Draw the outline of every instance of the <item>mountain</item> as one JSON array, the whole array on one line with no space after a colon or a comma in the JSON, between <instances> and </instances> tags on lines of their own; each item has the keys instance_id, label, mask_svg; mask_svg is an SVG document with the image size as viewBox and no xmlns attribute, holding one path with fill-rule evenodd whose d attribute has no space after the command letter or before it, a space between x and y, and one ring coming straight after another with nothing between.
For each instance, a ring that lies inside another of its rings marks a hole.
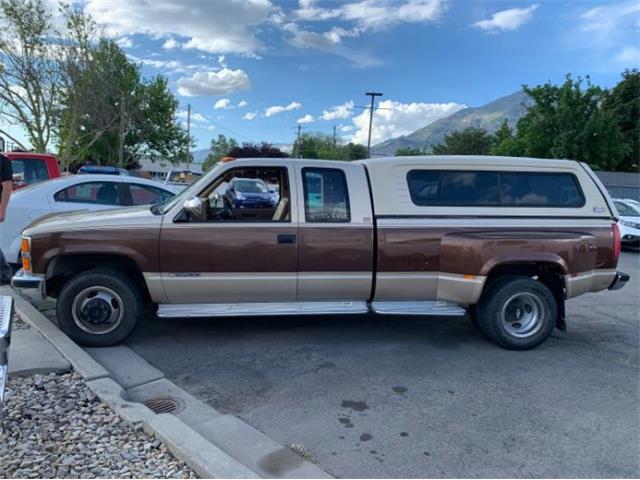
<instances>
[{"instance_id":1,"label":"mountain","mask_svg":"<svg viewBox=\"0 0 640 480\"><path fill-rule=\"evenodd\" d=\"M510 95L498 99L480 107L469 107L434 122L417 130L410 134L390 139L373 146L371 151L375 155L394 155L396 150L403 147L412 148L427 149L436 144L442 143L444 136L458 130L462 130L468 127L482 128L490 132L497 130L505 119L512 128L516 123L526 112L526 107L530 102L529 97L521 90Z\"/></svg>"}]
</instances>

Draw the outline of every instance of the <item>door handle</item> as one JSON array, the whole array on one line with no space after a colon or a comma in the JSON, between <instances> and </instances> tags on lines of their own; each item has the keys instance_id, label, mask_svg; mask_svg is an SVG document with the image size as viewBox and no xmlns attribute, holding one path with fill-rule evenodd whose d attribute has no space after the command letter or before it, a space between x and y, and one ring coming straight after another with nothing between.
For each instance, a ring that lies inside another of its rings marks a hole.
<instances>
[{"instance_id":1,"label":"door handle","mask_svg":"<svg viewBox=\"0 0 640 480\"><path fill-rule=\"evenodd\" d=\"M295 244L296 242L296 235L292 234L279 234L278 233L277 238L279 244Z\"/></svg>"}]
</instances>

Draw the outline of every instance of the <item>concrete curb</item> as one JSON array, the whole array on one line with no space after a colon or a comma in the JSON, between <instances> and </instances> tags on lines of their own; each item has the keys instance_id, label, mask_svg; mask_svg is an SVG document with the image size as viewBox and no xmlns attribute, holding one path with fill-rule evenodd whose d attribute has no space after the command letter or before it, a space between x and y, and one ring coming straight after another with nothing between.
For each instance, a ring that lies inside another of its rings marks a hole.
<instances>
[{"instance_id":1,"label":"concrete curb","mask_svg":"<svg viewBox=\"0 0 640 480\"><path fill-rule=\"evenodd\" d=\"M13 296L15 303L15 310L20 317L34 328L66 358L85 381L88 387L103 401L119 415L132 425L141 424L146 432L155 436L162 441L172 454L189 465L201 478L260 478L257 474L225 453L175 416L168 414L156 415L143 404L126 401L123 395L124 389L111 378L107 370L70 339L40 312L16 292L7 287L0 287L0 294Z\"/></svg>"}]
</instances>

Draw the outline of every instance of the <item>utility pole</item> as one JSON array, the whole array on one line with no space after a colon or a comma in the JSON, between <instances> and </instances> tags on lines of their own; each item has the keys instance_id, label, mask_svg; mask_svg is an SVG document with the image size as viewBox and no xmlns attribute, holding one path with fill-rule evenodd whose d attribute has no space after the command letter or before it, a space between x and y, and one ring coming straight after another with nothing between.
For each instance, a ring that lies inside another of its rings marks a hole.
<instances>
[{"instance_id":1,"label":"utility pole","mask_svg":"<svg viewBox=\"0 0 640 480\"><path fill-rule=\"evenodd\" d=\"M300 148L301 132L301 128L302 128L300 124L298 124L297 128L297 132L296 151L296 157L300 158Z\"/></svg>"},{"instance_id":2,"label":"utility pole","mask_svg":"<svg viewBox=\"0 0 640 480\"><path fill-rule=\"evenodd\" d=\"M336 125L334 125L333 128L333 146L335 149L336 145Z\"/></svg>"},{"instance_id":3,"label":"utility pole","mask_svg":"<svg viewBox=\"0 0 640 480\"><path fill-rule=\"evenodd\" d=\"M368 136L367 151L368 158L372 157L370 153L371 143L372 126L373 118L374 106L375 96L381 96L384 94L377 92L367 92L364 94L371 97L370 115L369 128Z\"/></svg>"},{"instance_id":4,"label":"utility pole","mask_svg":"<svg viewBox=\"0 0 640 480\"><path fill-rule=\"evenodd\" d=\"M118 164L120 167L124 167L124 139L125 133L126 115L125 98L124 94L121 94L120 103L120 119L118 133Z\"/></svg>"},{"instance_id":5,"label":"utility pole","mask_svg":"<svg viewBox=\"0 0 640 480\"><path fill-rule=\"evenodd\" d=\"M186 160L187 170L190 170L190 165L191 161L190 154L190 147L191 139L190 135L191 117L191 108L190 104L188 104L187 115L187 145Z\"/></svg>"}]
</instances>

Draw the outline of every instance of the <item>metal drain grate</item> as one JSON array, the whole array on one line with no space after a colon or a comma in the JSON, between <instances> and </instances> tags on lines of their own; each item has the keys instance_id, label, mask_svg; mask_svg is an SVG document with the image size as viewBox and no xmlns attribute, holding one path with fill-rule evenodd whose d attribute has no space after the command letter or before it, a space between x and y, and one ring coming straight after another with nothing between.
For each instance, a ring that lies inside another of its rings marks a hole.
<instances>
[{"instance_id":1,"label":"metal drain grate","mask_svg":"<svg viewBox=\"0 0 640 480\"><path fill-rule=\"evenodd\" d=\"M175 399L168 397L157 397L146 400L142 403L156 414L169 413L174 413L180 408L180 403Z\"/></svg>"}]
</instances>

